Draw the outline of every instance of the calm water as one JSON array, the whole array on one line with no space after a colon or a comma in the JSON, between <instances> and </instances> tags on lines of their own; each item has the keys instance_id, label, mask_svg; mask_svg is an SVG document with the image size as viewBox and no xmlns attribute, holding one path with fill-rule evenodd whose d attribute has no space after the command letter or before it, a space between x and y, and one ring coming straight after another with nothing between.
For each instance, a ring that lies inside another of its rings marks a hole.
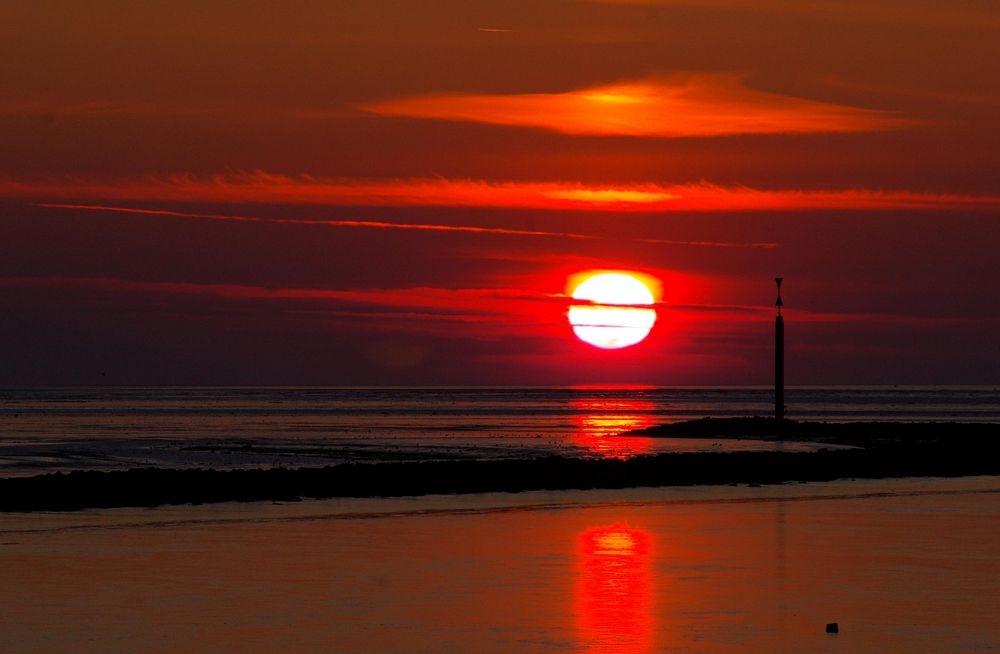
<instances>
[{"instance_id":1,"label":"calm water","mask_svg":"<svg viewBox=\"0 0 1000 654\"><path fill-rule=\"evenodd\" d=\"M127 467L136 465L232 467L282 465L317 465L354 460L386 460L538 456L556 453L572 456L619 456L694 449L771 448L772 444L747 442L727 443L619 437L621 431L703 416L767 415L773 408L772 394L768 388L641 388L619 389L549 388L76 388L68 389L8 389L0 391L0 475L31 474L58 469ZM844 387L790 389L786 395L789 418L826 420L907 420L1000 421L1000 389L989 387Z\"/></svg>"},{"instance_id":2,"label":"calm water","mask_svg":"<svg viewBox=\"0 0 1000 654\"><path fill-rule=\"evenodd\" d=\"M862 481L755 488L696 488L308 502L286 505L260 504L0 516L0 651L16 653L164 652L519 653L645 654L654 652L783 653L985 652L1000 649L1000 477L943 480ZM826 622L842 626L838 635L823 633Z\"/></svg>"}]
</instances>

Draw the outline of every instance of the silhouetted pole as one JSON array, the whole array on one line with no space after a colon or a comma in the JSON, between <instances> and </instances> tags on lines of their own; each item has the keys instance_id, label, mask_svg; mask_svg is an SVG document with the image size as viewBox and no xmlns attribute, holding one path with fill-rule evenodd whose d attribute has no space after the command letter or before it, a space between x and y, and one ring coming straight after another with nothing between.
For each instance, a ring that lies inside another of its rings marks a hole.
<instances>
[{"instance_id":1,"label":"silhouetted pole","mask_svg":"<svg viewBox=\"0 0 1000 654\"><path fill-rule=\"evenodd\" d=\"M784 335L783 318L781 312L783 304L780 293L783 277L776 277L775 281L778 289L778 294L776 302L777 312L775 324L775 419L781 421L784 417L784 358L783 354L784 344Z\"/></svg>"}]
</instances>

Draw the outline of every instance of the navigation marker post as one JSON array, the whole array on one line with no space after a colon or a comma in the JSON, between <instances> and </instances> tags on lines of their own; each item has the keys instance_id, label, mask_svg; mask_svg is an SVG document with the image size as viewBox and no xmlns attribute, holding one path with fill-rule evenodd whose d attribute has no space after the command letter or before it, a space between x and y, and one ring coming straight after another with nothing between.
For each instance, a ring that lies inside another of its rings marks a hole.
<instances>
[{"instance_id":1,"label":"navigation marker post","mask_svg":"<svg viewBox=\"0 0 1000 654\"><path fill-rule=\"evenodd\" d=\"M775 281L778 291L776 302L777 312L775 323L775 379L774 386L775 408L774 415L776 420L780 422L784 417L784 329L782 311L783 302L781 296L782 277L776 277Z\"/></svg>"}]
</instances>

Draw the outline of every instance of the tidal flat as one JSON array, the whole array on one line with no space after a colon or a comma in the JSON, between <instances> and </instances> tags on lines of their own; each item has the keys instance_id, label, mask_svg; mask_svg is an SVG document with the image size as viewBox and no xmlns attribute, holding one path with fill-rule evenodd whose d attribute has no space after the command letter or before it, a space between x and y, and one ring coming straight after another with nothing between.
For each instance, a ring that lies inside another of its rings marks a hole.
<instances>
[{"instance_id":1,"label":"tidal flat","mask_svg":"<svg viewBox=\"0 0 1000 654\"><path fill-rule=\"evenodd\" d=\"M665 436L682 442L691 436L703 442L742 443L746 437L769 444L767 449L754 448L749 451L685 451L654 455L581 459L560 456L491 460L474 459L354 463L322 467L215 469L137 468L120 471L74 470L27 477L0 478L0 511L43 511L239 501L283 501L340 497L382 497L420 495L728 484L770 484L855 478L874 479L898 477L1000 475L1000 442L997 425L985 423L813 423L754 418L694 420L606 438L657 440ZM790 434L800 442L782 440Z\"/></svg>"}]
</instances>

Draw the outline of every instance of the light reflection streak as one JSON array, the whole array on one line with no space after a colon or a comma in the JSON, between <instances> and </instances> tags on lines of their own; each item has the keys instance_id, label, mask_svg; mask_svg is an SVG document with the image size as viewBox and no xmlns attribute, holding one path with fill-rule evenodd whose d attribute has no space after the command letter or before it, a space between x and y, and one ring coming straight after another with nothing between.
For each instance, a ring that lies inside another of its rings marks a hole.
<instances>
[{"instance_id":1,"label":"light reflection streak","mask_svg":"<svg viewBox=\"0 0 1000 654\"><path fill-rule=\"evenodd\" d=\"M640 654L653 651L654 642L654 618L652 590L652 546L650 533L644 530L621 523L590 528L580 534L578 545L578 579L575 603L579 643L582 651L592 654Z\"/></svg>"},{"instance_id":2,"label":"light reflection streak","mask_svg":"<svg viewBox=\"0 0 1000 654\"><path fill-rule=\"evenodd\" d=\"M615 458L622 459L652 452L652 446L650 439L643 437L621 436L622 432L650 427L654 424L652 414L656 406L649 401L624 399L592 399L590 400L577 400L570 403L575 412L573 417L576 428L573 442L590 455L600 458Z\"/></svg>"}]
</instances>

